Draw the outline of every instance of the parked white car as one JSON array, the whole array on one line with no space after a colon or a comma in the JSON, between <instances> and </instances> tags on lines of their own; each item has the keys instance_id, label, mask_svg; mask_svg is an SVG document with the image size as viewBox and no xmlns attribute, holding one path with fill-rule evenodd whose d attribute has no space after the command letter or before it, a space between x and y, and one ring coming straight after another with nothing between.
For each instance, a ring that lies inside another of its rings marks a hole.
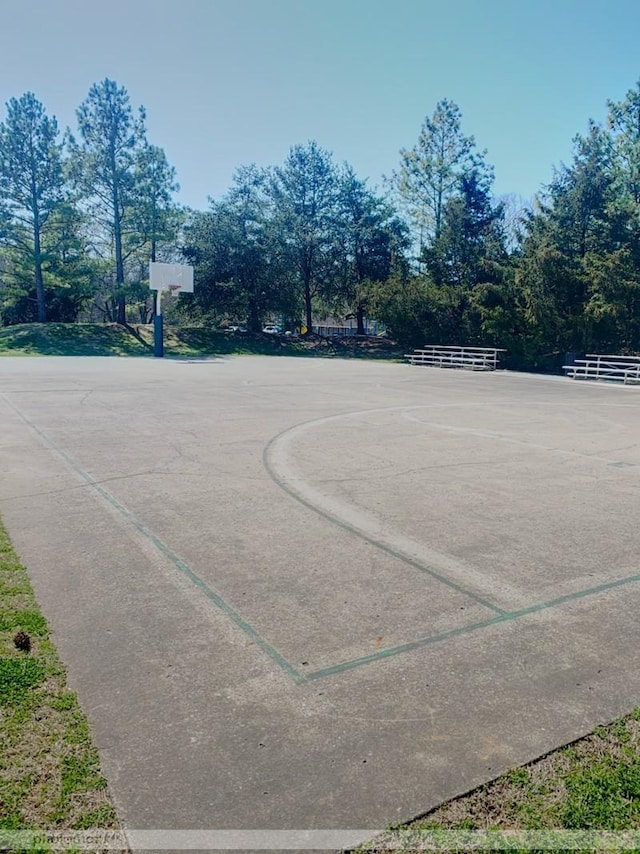
<instances>
[{"instance_id":1,"label":"parked white car","mask_svg":"<svg viewBox=\"0 0 640 854\"><path fill-rule=\"evenodd\" d=\"M262 330L263 333L270 334L279 334L282 330L276 325L266 325Z\"/></svg>"}]
</instances>

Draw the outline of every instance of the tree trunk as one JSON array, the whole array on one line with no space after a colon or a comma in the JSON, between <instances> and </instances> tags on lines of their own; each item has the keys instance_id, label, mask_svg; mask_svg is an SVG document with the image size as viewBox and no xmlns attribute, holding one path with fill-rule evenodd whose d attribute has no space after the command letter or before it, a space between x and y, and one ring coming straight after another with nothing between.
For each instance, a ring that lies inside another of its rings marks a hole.
<instances>
[{"instance_id":1,"label":"tree trunk","mask_svg":"<svg viewBox=\"0 0 640 854\"><path fill-rule=\"evenodd\" d=\"M304 295L305 299L306 326L307 330L306 334L308 335L312 334L312 315L311 292L310 286L309 282L305 282L305 291Z\"/></svg>"},{"instance_id":2,"label":"tree trunk","mask_svg":"<svg viewBox=\"0 0 640 854\"><path fill-rule=\"evenodd\" d=\"M356 315L357 327L356 334L364 336L366 333L364 323L364 305L360 302L356 307Z\"/></svg>"},{"instance_id":3,"label":"tree trunk","mask_svg":"<svg viewBox=\"0 0 640 854\"><path fill-rule=\"evenodd\" d=\"M121 223L119 197L117 184L114 183L113 192L114 233L115 249L116 271L116 288L120 292L124 285L124 276ZM117 323L124 325L126 322L126 300L123 294L119 292L117 303ZM115 176L115 165L112 172Z\"/></svg>"},{"instance_id":4,"label":"tree trunk","mask_svg":"<svg viewBox=\"0 0 640 854\"><path fill-rule=\"evenodd\" d=\"M116 310L115 300L105 299L104 311L105 317L109 322L115 322L116 318L115 310Z\"/></svg>"},{"instance_id":5,"label":"tree trunk","mask_svg":"<svg viewBox=\"0 0 640 854\"><path fill-rule=\"evenodd\" d=\"M251 332L256 333L260 332L262 327L260 322L260 318L258 306L255 301L251 301L249 305L248 330Z\"/></svg>"},{"instance_id":6,"label":"tree trunk","mask_svg":"<svg viewBox=\"0 0 640 854\"><path fill-rule=\"evenodd\" d=\"M126 301L124 296L119 296L117 302L117 323L121 325L126 325Z\"/></svg>"},{"instance_id":7,"label":"tree trunk","mask_svg":"<svg viewBox=\"0 0 640 854\"><path fill-rule=\"evenodd\" d=\"M34 214L34 261L35 283L37 306L37 316L38 322L42 323L46 322L46 306L43 280L41 251L40 234L40 226L38 212L37 209Z\"/></svg>"}]
</instances>

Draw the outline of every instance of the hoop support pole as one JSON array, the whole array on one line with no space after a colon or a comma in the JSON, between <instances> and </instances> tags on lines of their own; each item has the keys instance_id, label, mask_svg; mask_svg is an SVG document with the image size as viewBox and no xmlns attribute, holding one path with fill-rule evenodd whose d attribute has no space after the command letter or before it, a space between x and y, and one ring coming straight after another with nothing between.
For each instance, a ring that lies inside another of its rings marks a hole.
<instances>
[{"instance_id":1,"label":"hoop support pole","mask_svg":"<svg viewBox=\"0 0 640 854\"><path fill-rule=\"evenodd\" d=\"M163 328L162 305L162 291L159 287L156 294L156 310L154 320L154 357L161 359L164 355Z\"/></svg>"}]
</instances>

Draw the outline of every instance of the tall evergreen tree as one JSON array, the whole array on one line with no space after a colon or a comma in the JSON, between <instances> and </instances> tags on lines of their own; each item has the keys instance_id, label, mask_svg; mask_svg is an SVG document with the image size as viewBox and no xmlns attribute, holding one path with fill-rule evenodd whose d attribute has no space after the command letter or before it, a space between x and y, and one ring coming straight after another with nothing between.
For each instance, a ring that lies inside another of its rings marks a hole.
<instances>
[{"instance_id":1,"label":"tall evergreen tree","mask_svg":"<svg viewBox=\"0 0 640 854\"><path fill-rule=\"evenodd\" d=\"M609 112L608 123L614 134L616 176L621 196L631 202L634 207L640 206L640 79L635 87L627 92L625 98L620 102L608 102Z\"/></svg>"},{"instance_id":2,"label":"tall evergreen tree","mask_svg":"<svg viewBox=\"0 0 640 854\"><path fill-rule=\"evenodd\" d=\"M440 237L443 224L444 211L448 202L458 191L460 178L479 165L473 136L465 136L462 132L460 107L445 98L437 104L433 116L425 118L416 146L409 150L403 148L400 153L400 167L392 176L390 182L400 201L406 209L414 225L418 254Z\"/></svg>"},{"instance_id":3,"label":"tall evergreen tree","mask_svg":"<svg viewBox=\"0 0 640 854\"><path fill-rule=\"evenodd\" d=\"M150 261L157 261L158 246L163 243L175 244L183 213L173 200L173 194L179 190L179 185L176 180L175 168L168 163L164 150L145 141L138 153L135 179L136 205L135 221L140 235L149 249Z\"/></svg>"},{"instance_id":4,"label":"tall evergreen tree","mask_svg":"<svg viewBox=\"0 0 640 854\"><path fill-rule=\"evenodd\" d=\"M543 202L529 219L528 230L518 268L517 279L521 286L528 319L537 337L546 342L546 346L559 352L595 348L607 342L610 347L619 346L604 329L606 312L592 272L612 253L620 248L621 225L616 209L611 134L592 121L587 135L575 137L573 162L557 171Z\"/></svg>"},{"instance_id":5,"label":"tall evergreen tree","mask_svg":"<svg viewBox=\"0 0 640 854\"><path fill-rule=\"evenodd\" d=\"M19 257L19 266L27 272L32 284L37 305L37 320L43 323L47 318L47 312L43 268L44 264L43 241L45 230L50 219L64 205L65 185L63 173L62 146L58 140L59 130L55 117L48 117L43 106L32 93L28 92L18 99L12 98L7 104L7 117L0 127L0 196L4 213L4 241L10 245L15 256Z\"/></svg>"},{"instance_id":6,"label":"tall evergreen tree","mask_svg":"<svg viewBox=\"0 0 640 854\"><path fill-rule=\"evenodd\" d=\"M231 190L220 200L211 203L211 211L196 214L186 231L185 257L195 265L196 291L188 311L193 314L217 319L221 316L246 319L248 330L259 333L267 314L275 312L291 314L291 291L289 286L293 271L285 265L288 258L282 253L282 242L274 230L272 220L272 204L268 191L268 174L253 165L236 170Z\"/></svg>"},{"instance_id":7,"label":"tall evergreen tree","mask_svg":"<svg viewBox=\"0 0 640 854\"><path fill-rule=\"evenodd\" d=\"M436 284L447 284L468 290L481 283L500 280L499 265L506 262L505 236L502 228L503 206L494 204L491 195L491 172L486 169L473 169L459 177L459 193L450 198L444 209L440 234L429 249L424 251L428 270Z\"/></svg>"},{"instance_id":8,"label":"tall evergreen tree","mask_svg":"<svg viewBox=\"0 0 640 854\"><path fill-rule=\"evenodd\" d=\"M42 270L48 321L71 323L77 321L79 315L93 299L99 274L99 262L93 257L87 240L85 223L70 199L50 214L41 238ZM37 318L33 296L33 269L29 254L22 251L15 239L6 247L0 262L0 280L4 286L0 291L0 313L5 324L32 322ZM28 236L25 232L25 247Z\"/></svg>"},{"instance_id":9,"label":"tall evergreen tree","mask_svg":"<svg viewBox=\"0 0 640 854\"><path fill-rule=\"evenodd\" d=\"M72 173L78 188L87 200L96 219L104 231L114 265L115 298L117 305L116 319L120 323L126 322L125 259L145 242L145 236L140 234L136 220L138 209L137 167L145 144L145 112L142 107L134 115L127 90L110 79L105 80L92 86L86 99L77 110L77 116L80 141L70 138L70 148L72 159Z\"/></svg>"},{"instance_id":10,"label":"tall evergreen tree","mask_svg":"<svg viewBox=\"0 0 640 854\"><path fill-rule=\"evenodd\" d=\"M296 277L304 310L307 333L311 333L313 304L315 298L329 295L336 277L338 261L338 245L336 237L336 226L338 214L339 186L337 172L330 153L311 140L307 145L296 145L290 151L284 165L273 170L270 192L274 205L274 224L280 233L285 251L289 254Z\"/></svg>"},{"instance_id":11,"label":"tall evergreen tree","mask_svg":"<svg viewBox=\"0 0 640 854\"><path fill-rule=\"evenodd\" d=\"M402 265L408 241L407 228L389 202L372 191L364 180L359 179L352 168L346 165L339 179L339 203L338 236L342 249L342 270L338 287L339 296L356 315L357 335L365 335L364 318L372 285L387 280L393 269Z\"/></svg>"}]
</instances>

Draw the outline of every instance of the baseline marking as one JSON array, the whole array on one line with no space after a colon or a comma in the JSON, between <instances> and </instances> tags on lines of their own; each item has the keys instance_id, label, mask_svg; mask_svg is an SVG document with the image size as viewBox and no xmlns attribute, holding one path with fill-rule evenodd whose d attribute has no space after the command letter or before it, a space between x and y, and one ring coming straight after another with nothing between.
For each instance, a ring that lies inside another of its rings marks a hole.
<instances>
[{"instance_id":1,"label":"baseline marking","mask_svg":"<svg viewBox=\"0 0 640 854\"><path fill-rule=\"evenodd\" d=\"M42 443L60 456L66 464L97 492L147 539L183 574L196 586L239 628L247 635L297 684L306 681L304 677L230 605L199 576L155 534L143 525L133 513L122 504L106 489L81 467L62 449L0 392L0 396L40 439Z\"/></svg>"},{"instance_id":2,"label":"baseline marking","mask_svg":"<svg viewBox=\"0 0 640 854\"><path fill-rule=\"evenodd\" d=\"M543 611L620 587L640 582L640 573L571 593L515 611L503 613L482 621L449 630L435 635L381 650L375 653L309 672L305 676L307 680L319 679L338 674L380 660L398 655L406 652L490 627L497 624L515 621L523 617Z\"/></svg>"},{"instance_id":3,"label":"baseline marking","mask_svg":"<svg viewBox=\"0 0 640 854\"><path fill-rule=\"evenodd\" d=\"M640 573L604 583L510 612L498 609L489 603L489 607L498 613L493 616L481 621L385 649L303 674L298 671L233 608L202 579L158 537L141 523L134 514L123 505L108 491L76 462L0 392L0 397L39 438L44 446L56 452L64 462L142 534L221 610L239 628L246 634L298 685L335 675L430 645L469 634L503 623L512 622L524 617L617 588L640 582ZM298 501L333 522L351 531L349 526L314 506L282 485L282 488ZM424 406L410 407L396 407L345 414L318 420L325 421L352 415L425 408ZM409 563L405 555L395 553L384 544L380 544L363 535L356 529L354 533L402 560ZM265 449L265 455L273 442L290 431L285 431L273 439ZM477 599L474 594L460 588L461 593ZM449 586L459 589L455 583L442 579ZM415 568L424 569L417 562ZM438 576L427 570L427 574Z\"/></svg>"}]
</instances>

